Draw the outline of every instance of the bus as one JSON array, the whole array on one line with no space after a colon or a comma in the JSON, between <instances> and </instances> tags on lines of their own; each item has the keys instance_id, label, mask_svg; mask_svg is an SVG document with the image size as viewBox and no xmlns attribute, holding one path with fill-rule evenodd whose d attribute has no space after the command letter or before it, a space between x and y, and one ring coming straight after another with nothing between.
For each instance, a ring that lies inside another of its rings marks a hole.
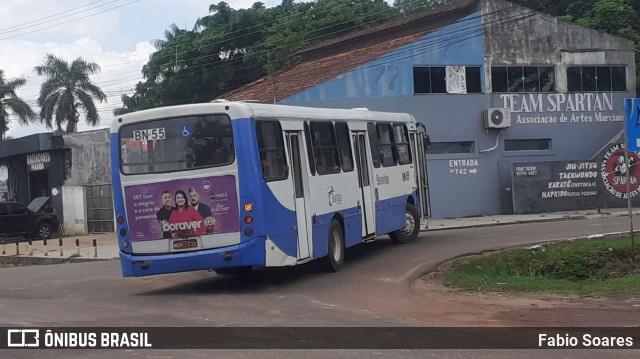
<instances>
[{"instance_id":1,"label":"bus","mask_svg":"<svg viewBox=\"0 0 640 359\"><path fill-rule=\"evenodd\" d=\"M397 243L413 242L419 234L421 219L429 214L425 146L428 142L425 129L410 114L378 112L361 109L331 109L217 100L210 103L183 105L146 110L115 117L110 129L111 157L114 206L122 272L124 277L153 275L200 270L212 270L221 274L246 272L254 267L293 266L319 259L327 271L339 271L343 266L346 248L387 235Z\"/></svg>"}]
</instances>

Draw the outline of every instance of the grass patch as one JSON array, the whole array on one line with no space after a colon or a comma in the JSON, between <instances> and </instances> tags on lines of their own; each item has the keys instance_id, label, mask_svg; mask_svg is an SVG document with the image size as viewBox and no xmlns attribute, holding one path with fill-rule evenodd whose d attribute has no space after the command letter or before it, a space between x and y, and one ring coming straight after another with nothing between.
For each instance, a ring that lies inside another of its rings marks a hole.
<instances>
[{"instance_id":1,"label":"grass patch","mask_svg":"<svg viewBox=\"0 0 640 359\"><path fill-rule=\"evenodd\" d=\"M468 290L490 291L547 292L569 294L640 294L640 255L637 248L635 262L631 254L631 244L629 238L600 238L602 239L579 240L548 244L527 248L508 250L457 261L452 268L444 277L444 284Z\"/></svg>"}]
</instances>

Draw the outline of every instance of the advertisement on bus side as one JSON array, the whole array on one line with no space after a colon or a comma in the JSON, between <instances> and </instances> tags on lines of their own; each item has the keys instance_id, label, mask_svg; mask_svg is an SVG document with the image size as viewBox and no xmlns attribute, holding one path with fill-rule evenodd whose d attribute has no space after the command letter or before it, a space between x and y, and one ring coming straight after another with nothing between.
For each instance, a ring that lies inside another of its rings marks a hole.
<instances>
[{"instance_id":1,"label":"advertisement on bus side","mask_svg":"<svg viewBox=\"0 0 640 359\"><path fill-rule=\"evenodd\" d=\"M137 241L178 238L219 233L238 232L240 228L235 176L227 175L225 176L207 177L195 179L183 179L157 183L129 186L125 187L125 201L127 209L127 217L132 241Z\"/></svg>"}]
</instances>

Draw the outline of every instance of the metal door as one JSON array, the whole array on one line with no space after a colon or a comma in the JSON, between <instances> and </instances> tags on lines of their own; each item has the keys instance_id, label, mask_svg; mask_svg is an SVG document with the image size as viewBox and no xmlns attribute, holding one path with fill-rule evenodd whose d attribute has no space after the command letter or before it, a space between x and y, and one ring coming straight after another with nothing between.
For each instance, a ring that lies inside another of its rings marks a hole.
<instances>
[{"instance_id":1,"label":"metal door","mask_svg":"<svg viewBox=\"0 0 640 359\"><path fill-rule=\"evenodd\" d=\"M85 193L86 193L87 221L89 233L103 233L114 232L114 215L112 189L111 185L106 184L104 185L100 185L86 186Z\"/></svg>"},{"instance_id":2,"label":"metal door","mask_svg":"<svg viewBox=\"0 0 640 359\"><path fill-rule=\"evenodd\" d=\"M370 181L370 168L366 148L366 132L353 132L352 137L353 146L355 153L358 176L359 186L361 197L359 204L362 220L362 238L375 233L375 208L373 198L372 189Z\"/></svg>"},{"instance_id":3,"label":"metal door","mask_svg":"<svg viewBox=\"0 0 640 359\"><path fill-rule=\"evenodd\" d=\"M428 183L427 170L427 165L425 153L424 140L423 136L420 132L410 134L410 141L412 149L412 153L415 155L414 160L416 175L416 183L420 204L420 209L421 217L425 218L430 216L430 204Z\"/></svg>"}]
</instances>

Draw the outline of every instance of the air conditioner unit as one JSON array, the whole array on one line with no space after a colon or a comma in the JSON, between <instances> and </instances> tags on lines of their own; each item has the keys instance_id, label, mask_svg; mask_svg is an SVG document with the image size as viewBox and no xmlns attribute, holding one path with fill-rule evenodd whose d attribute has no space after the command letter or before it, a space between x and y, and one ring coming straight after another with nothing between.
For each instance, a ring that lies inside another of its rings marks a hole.
<instances>
[{"instance_id":1,"label":"air conditioner unit","mask_svg":"<svg viewBox=\"0 0 640 359\"><path fill-rule=\"evenodd\" d=\"M507 128L511 126L511 121L510 110L505 108L487 108L484 112L484 127L488 129L491 128Z\"/></svg>"}]
</instances>

